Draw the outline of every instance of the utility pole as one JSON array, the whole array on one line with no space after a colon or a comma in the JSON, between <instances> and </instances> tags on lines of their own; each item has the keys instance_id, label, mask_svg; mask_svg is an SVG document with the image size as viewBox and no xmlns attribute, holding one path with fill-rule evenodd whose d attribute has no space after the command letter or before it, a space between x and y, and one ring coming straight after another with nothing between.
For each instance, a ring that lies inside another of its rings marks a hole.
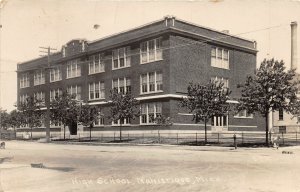
<instances>
[{"instance_id":1,"label":"utility pole","mask_svg":"<svg viewBox=\"0 0 300 192\"><path fill-rule=\"evenodd\" d=\"M45 92L45 98L46 112L45 119L46 137L46 142L50 142L50 89ZM47 54L47 66L45 69L45 83L47 88L49 88L50 82L50 68L51 70L50 64L50 60L51 50L57 50L53 48L49 47L39 47L39 48L47 51L39 51Z\"/></svg>"}]
</instances>

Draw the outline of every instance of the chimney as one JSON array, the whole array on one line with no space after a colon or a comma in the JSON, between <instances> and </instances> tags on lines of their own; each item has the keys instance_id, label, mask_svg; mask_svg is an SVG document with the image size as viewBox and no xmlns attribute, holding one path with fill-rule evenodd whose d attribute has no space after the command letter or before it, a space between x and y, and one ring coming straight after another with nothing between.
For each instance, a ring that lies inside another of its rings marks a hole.
<instances>
[{"instance_id":1,"label":"chimney","mask_svg":"<svg viewBox=\"0 0 300 192\"><path fill-rule=\"evenodd\" d=\"M295 21L293 22L291 22L291 69L297 69L297 22Z\"/></svg>"}]
</instances>

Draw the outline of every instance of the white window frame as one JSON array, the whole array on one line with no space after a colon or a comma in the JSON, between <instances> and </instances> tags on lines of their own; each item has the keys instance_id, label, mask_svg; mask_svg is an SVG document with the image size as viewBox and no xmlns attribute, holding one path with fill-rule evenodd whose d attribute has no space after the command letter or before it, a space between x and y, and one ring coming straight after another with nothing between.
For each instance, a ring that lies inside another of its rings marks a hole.
<instances>
[{"instance_id":1,"label":"white window frame","mask_svg":"<svg viewBox=\"0 0 300 192\"><path fill-rule=\"evenodd\" d=\"M29 73L23 73L22 75L21 73L20 82L20 88L23 88L30 87L30 82Z\"/></svg>"},{"instance_id":2,"label":"white window frame","mask_svg":"<svg viewBox=\"0 0 300 192\"><path fill-rule=\"evenodd\" d=\"M67 89L68 94L72 95L75 94L76 94L75 100L76 99L77 100L81 100L81 96L82 90L80 85L70 85L72 86L68 86ZM73 88L75 88L75 92L73 94ZM80 93L78 93L79 87L80 89Z\"/></svg>"},{"instance_id":3,"label":"white window frame","mask_svg":"<svg viewBox=\"0 0 300 192\"><path fill-rule=\"evenodd\" d=\"M153 62L163 60L162 45L162 38L160 37L158 38L157 38L142 42L141 44L140 42L140 64L144 64ZM149 45L151 41L154 41L154 60L150 60L150 52ZM143 54L146 54L146 61L143 61ZM143 51L142 47L146 44L146 51ZM158 48L157 44L158 40L160 43L160 47Z\"/></svg>"},{"instance_id":4,"label":"white window frame","mask_svg":"<svg viewBox=\"0 0 300 192\"><path fill-rule=\"evenodd\" d=\"M103 54L97 54L95 55L91 55L89 58L89 75L94 74L105 72L105 64L103 60ZM95 58L97 55L99 58L98 62L96 63L96 59ZM96 65L97 64L98 64L98 70L97 72L95 67Z\"/></svg>"},{"instance_id":5,"label":"white window frame","mask_svg":"<svg viewBox=\"0 0 300 192\"><path fill-rule=\"evenodd\" d=\"M248 114L246 110L243 110L241 111L240 112L235 114L234 117L235 118L242 118L253 119L253 114L246 115Z\"/></svg>"},{"instance_id":6,"label":"white window frame","mask_svg":"<svg viewBox=\"0 0 300 192\"><path fill-rule=\"evenodd\" d=\"M89 100L96 100L105 99L105 86L104 81L100 81L98 82L94 83L96 82L89 83L88 88L89 86ZM99 89L99 98L96 98L96 93L95 95L96 87L97 85ZM93 90L94 98L91 98L91 94L90 96L91 90L92 92ZM101 85L104 86L104 89L101 89ZM91 89L92 86L92 90Z\"/></svg>"},{"instance_id":7,"label":"white window frame","mask_svg":"<svg viewBox=\"0 0 300 192\"><path fill-rule=\"evenodd\" d=\"M81 66L77 59L69 61L67 63L67 75L66 77L67 79L79 77L81 76Z\"/></svg>"},{"instance_id":8,"label":"white window frame","mask_svg":"<svg viewBox=\"0 0 300 192\"><path fill-rule=\"evenodd\" d=\"M19 102L21 104L28 102L25 100L28 98L28 94L22 94L24 95L20 95Z\"/></svg>"},{"instance_id":9,"label":"white window frame","mask_svg":"<svg viewBox=\"0 0 300 192\"><path fill-rule=\"evenodd\" d=\"M101 110L100 112L97 120L97 122L94 122L94 126L98 127L99 126L104 126L105 124L105 119L102 113L101 114Z\"/></svg>"},{"instance_id":10,"label":"white window frame","mask_svg":"<svg viewBox=\"0 0 300 192\"><path fill-rule=\"evenodd\" d=\"M126 117L124 120L124 123L121 125L131 125L130 121L129 123ZM112 126L120 126L120 121L119 119L117 123L116 124L113 120L112 122Z\"/></svg>"},{"instance_id":11,"label":"white window frame","mask_svg":"<svg viewBox=\"0 0 300 192\"><path fill-rule=\"evenodd\" d=\"M228 122L229 118L228 115L225 115L221 116L215 116L211 119L215 122L214 123L212 126L213 127L221 127L228 128L228 124L229 124ZM225 126L224 123L224 118L226 118L226 123L227 123ZM218 124L217 126L217 121L218 122L221 122L219 123Z\"/></svg>"},{"instance_id":12,"label":"white window frame","mask_svg":"<svg viewBox=\"0 0 300 192\"><path fill-rule=\"evenodd\" d=\"M112 79L112 89L116 88L114 86L114 80L118 80L117 81L118 84L117 85L118 93L120 93L120 80L123 80L124 84L124 93L125 95L128 91L127 87L127 83L130 82L130 87L133 85L131 83L131 78L127 77L121 77L123 78L118 78ZM130 88L130 92L131 92L131 88Z\"/></svg>"},{"instance_id":13,"label":"white window frame","mask_svg":"<svg viewBox=\"0 0 300 192\"><path fill-rule=\"evenodd\" d=\"M41 70L35 70L34 73L34 86L38 85L45 84L45 75L44 71L40 69Z\"/></svg>"},{"instance_id":14,"label":"white window frame","mask_svg":"<svg viewBox=\"0 0 300 192\"><path fill-rule=\"evenodd\" d=\"M145 94L158 93L163 92L163 90L159 90L157 89L159 84L158 83L158 78L157 78L159 73L160 75L161 73L161 85L163 88L163 73L159 71L154 71L156 72L150 72L143 74L140 75L140 93L141 95ZM148 74L153 73L154 73L154 84L155 88L154 91L150 91L150 75ZM147 92L143 92L143 84L142 77L143 75L147 75Z\"/></svg>"},{"instance_id":15,"label":"white window frame","mask_svg":"<svg viewBox=\"0 0 300 192\"><path fill-rule=\"evenodd\" d=\"M61 127L62 125L62 123L61 122L55 123L53 123L50 119L50 126L53 127Z\"/></svg>"},{"instance_id":16,"label":"white window frame","mask_svg":"<svg viewBox=\"0 0 300 192\"><path fill-rule=\"evenodd\" d=\"M222 82L223 84L223 88L225 88L229 89L229 79L227 78L215 76L216 77L212 77L211 80L216 81L218 83Z\"/></svg>"},{"instance_id":17,"label":"white window frame","mask_svg":"<svg viewBox=\"0 0 300 192\"><path fill-rule=\"evenodd\" d=\"M41 103L39 104L44 105L45 103L45 92L41 92L43 91L34 93L34 98L38 99L36 100L41 100Z\"/></svg>"},{"instance_id":18,"label":"white window frame","mask_svg":"<svg viewBox=\"0 0 300 192\"><path fill-rule=\"evenodd\" d=\"M230 61L229 54L229 50L227 49L216 47L212 47L211 50L211 66L213 67L225 69L229 69L229 59ZM218 58L218 51L220 51L221 49L221 58ZM227 53L228 58L225 58L225 53ZM213 50L215 51L215 55L212 55Z\"/></svg>"},{"instance_id":19,"label":"white window frame","mask_svg":"<svg viewBox=\"0 0 300 192\"><path fill-rule=\"evenodd\" d=\"M62 76L61 69L59 66L57 66L51 69L50 70L50 75L49 79L50 77L50 82L54 82L62 80ZM52 77L52 73L53 75L53 80Z\"/></svg>"},{"instance_id":20,"label":"white window frame","mask_svg":"<svg viewBox=\"0 0 300 192\"><path fill-rule=\"evenodd\" d=\"M112 70L120 69L130 67L131 65L131 47L129 46L125 46L127 47L124 47L112 50ZM120 64L120 58L124 58L124 66L121 67ZM114 59L118 60L117 61L118 66L116 68L114 65ZM120 51L121 53L123 49L124 54L123 57L120 55ZM114 52L117 52L117 54L115 57Z\"/></svg>"},{"instance_id":21,"label":"white window frame","mask_svg":"<svg viewBox=\"0 0 300 192\"><path fill-rule=\"evenodd\" d=\"M156 124L155 122L155 118L159 117L157 115L159 111L158 109L160 108L160 117L162 114L162 103L160 102L152 102L150 103L144 103L140 105L140 111L142 111L142 106L146 106L146 123L145 123L141 120L143 120L142 113L140 116L140 125L151 125ZM154 110L153 111L154 115L153 122L148 121L150 120L149 115L149 106L152 105L154 106Z\"/></svg>"},{"instance_id":22,"label":"white window frame","mask_svg":"<svg viewBox=\"0 0 300 192\"><path fill-rule=\"evenodd\" d=\"M54 89L50 90L50 101L53 101L56 96L56 95L61 96L62 95L62 91L59 87L58 89Z\"/></svg>"}]
</instances>

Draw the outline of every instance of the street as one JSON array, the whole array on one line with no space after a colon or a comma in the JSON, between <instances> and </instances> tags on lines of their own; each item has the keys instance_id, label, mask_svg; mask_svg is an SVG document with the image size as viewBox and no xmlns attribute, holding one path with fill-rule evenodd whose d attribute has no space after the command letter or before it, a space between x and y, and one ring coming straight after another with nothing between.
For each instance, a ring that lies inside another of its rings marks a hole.
<instances>
[{"instance_id":1,"label":"street","mask_svg":"<svg viewBox=\"0 0 300 192\"><path fill-rule=\"evenodd\" d=\"M52 143L48 144L43 143L19 141L7 141L5 150L0 150L0 191L96 191L170 191L174 192L181 191L235 191L250 192L272 191L276 192L283 191L300 192L300 163L300 147L289 147L276 149L270 148L239 148L235 150L229 147L196 146L148 145L128 145L116 144L96 146L80 145L65 145ZM294 154L283 154L282 151L290 151Z\"/></svg>"}]
</instances>

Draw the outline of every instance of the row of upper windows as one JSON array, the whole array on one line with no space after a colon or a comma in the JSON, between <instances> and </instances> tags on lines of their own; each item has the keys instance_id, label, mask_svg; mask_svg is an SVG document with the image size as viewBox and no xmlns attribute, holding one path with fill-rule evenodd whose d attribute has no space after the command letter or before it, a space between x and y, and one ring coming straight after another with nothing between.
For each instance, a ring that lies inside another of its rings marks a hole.
<instances>
[{"instance_id":1,"label":"row of upper windows","mask_svg":"<svg viewBox=\"0 0 300 192\"><path fill-rule=\"evenodd\" d=\"M163 90L163 80L162 73L157 71L153 72L147 73L140 75L140 94L153 93L158 92L162 92ZM92 100L105 99L105 85L104 81L98 81L100 82L95 82L89 83L88 87L89 93L89 100ZM128 77L121 77L123 78L118 78L112 79L112 89L117 91L123 93L123 94L132 92L131 91L131 79ZM67 87L67 91L69 94L76 95L76 99L80 100L81 98L82 89L80 85L74 85ZM50 100L52 100L62 94L62 90L60 89L52 89L54 90L50 90ZM45 94L41 92L37 92L39 93L35 93L35 96L44 101L45 97ZM23 102L26 100L27 95L24 95L20 96L20 101Z\"/></svg>"},{"instance_id":2,"label":"row of upper windows","mask_svg":"<svg viewBox=\"0 0 300 192\"><path fill-rule=\"evenodd\" d=\"M156 39L152 40L141 43L140 54L140 60L141 64L159 60L163 59L162 58L162 54L161 37ZM132 66L131 65L131 60L130 47L124 47L112 51L112 69L118 69ZM219 68L229 69L229 50L222 48L212 47L211 52L211 66ZM105 72L105 66L104 61L103 54L97 54L89 57L89 63L88 61L89 69L89 74L94 74L98 73ZM82 76L81 75L81 63L77 60L72 60L67 62L66 79ZM58 65L50 70L50 82L53 82L62 80L62 74L61 69ZM45 73L41 70L36 70L34 73L34 85L39 85L45 83ZM23 73L20 77L20 88L30 87L29 75L28 73ZM144 77L144 81L146 81L146 77Z\"/></svg>"}]
</instances>

